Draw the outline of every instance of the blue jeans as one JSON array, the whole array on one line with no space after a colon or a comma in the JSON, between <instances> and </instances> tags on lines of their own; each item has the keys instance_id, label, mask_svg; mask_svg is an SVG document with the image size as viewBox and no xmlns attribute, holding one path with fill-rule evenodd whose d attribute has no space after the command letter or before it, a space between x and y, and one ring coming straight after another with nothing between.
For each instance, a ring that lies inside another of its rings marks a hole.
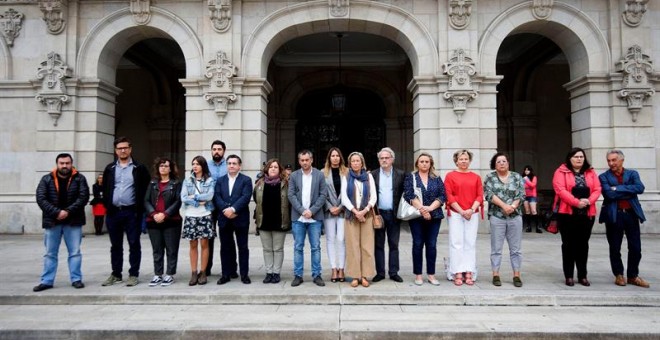
<instances>
[{"instance_id":1,"label":"blue jeans","mask_svg":"<svg viewBox=\"0 0 660 340\"><path fill-rule=\"evenodd\" d=\"M81 266L82 260L82 256L80 252L80 248L82 237L82 227L69 225L56 225L52 227L44 229L44 243L46 250L44 257L44 268L41 277L41 284L53 285L56 275L58 263L58 254L62 238L64 239L68 252L68 264L71 282L82 281Z\"/></svg>"},{"instance_id":2,"label":"blue jeans","mask_svg":"<svg viewBox=\"0 0 660 340\"><path fill-rule=\"evenodd\" d=\"M303 223L295 220L292 224L292 231L294 239L294 275L302 277L303 275L304 263L304 249L305 237L308 236L311 249L311 260L312 278L321 275L321 249L320 242L322 222Z\"/></svg>"},{"instance_id":3,"label":"blue jeans","mask_svg":"<svg viewBox=\"0 0 660 340\"><path fill-rule=\"evenodd\" d=\"M412 248L413 262L413 273L416 275L422 275L423 251L425 247L426 259L426 270L428 275L434 275L435 273L437 250L436 246L440 227L441 219L436 219L426 220L422 218L417 218L409 221L409 224L413 242Z\"/></svg>"}]
</instances>

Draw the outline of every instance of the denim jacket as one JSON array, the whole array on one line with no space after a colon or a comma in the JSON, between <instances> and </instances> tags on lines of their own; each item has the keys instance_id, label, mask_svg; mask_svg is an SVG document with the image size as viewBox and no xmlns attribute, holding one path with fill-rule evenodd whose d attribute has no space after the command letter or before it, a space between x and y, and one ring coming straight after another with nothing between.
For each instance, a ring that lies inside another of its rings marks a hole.
<instances>
[{"instance_id":1,"label":"denim jacket","mask_svg":"<svg viewBox=\"0 0 660 340\"><path fill-rule=\"evenodd\" d=\"M185 179L181 192L181 200L182 204L198 207L200 201L204 201L206 210L210 212L214 210L213 200L215 184L215 180L211 177L207 178L201 185L197 184L193 173L192 175ZM195 197L190 198L191 194Z\"/></svg>"}]
</instances>

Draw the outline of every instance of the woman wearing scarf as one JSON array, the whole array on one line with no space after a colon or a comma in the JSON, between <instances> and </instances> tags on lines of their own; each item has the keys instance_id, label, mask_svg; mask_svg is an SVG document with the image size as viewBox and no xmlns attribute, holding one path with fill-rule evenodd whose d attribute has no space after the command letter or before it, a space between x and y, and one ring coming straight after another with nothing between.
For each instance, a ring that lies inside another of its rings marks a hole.
<instances>
[{"instance_id":1,"label":"woman wearing scarf","mask_svg":"<svg viewBox=\"0 0 660 340\"><path fill-rule=\"evenodd\" d=\"M255 222L263 247L263 252L266 276L262 283L266 284L271 283L275 284L280 282L280 274L282 267L284 255L284 245L287 231L291 228L289 201L287 196L288 190L288 180L286 175L277 159L270 159L262 171L262 175L255 185L253 195L256 204L255 213Z\"/></svg>"},{"instance_id":2,"label":"woman wearing scarf","mask_svg":"<svg viewBox=\"0 0 660 340\"><path fill-rule=\"evenodd\" d=\"M348 175L342 177L341 192L341 201L345 208L345 232L346 254L346 274L353 278L351 286L356 287L360 284L364 287L368 287L370 282L365 278L375 276L374 247L373 212L372 207L376 205L377 197L376 187L372 175L366 171L364 156L358 152L352 152L348 158L350 168Z\"/></svg>"}]
</instances>

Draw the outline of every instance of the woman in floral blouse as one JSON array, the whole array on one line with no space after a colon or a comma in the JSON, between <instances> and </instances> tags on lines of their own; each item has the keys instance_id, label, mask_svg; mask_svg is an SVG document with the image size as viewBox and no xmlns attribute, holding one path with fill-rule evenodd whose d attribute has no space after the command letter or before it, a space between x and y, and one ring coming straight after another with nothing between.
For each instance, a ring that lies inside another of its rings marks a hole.
<instances>
[{"instance_id":1,"label":"woman in floral blouse","mask_svg":"<svg viewBox=\"0 0 660 340\"><path fill-rule=\"evenodd\" d=\"M524 199L524 182L521 175L509 170L508 157L502 153L497 153L490 159L490 168L495 171L485 176L484 185L485 200L489 203L488 213L490 224L491 248L490 256L493 275L492 283L496 286L502 286L499 271L501 262L503 243L506 238L509 247L510 259L513 271L513 283L515 287L522 287L522 282L520 276L520 271L522 259L521 247L522 233L522 211L521 206Z\"/></svg>"}]
</instances>

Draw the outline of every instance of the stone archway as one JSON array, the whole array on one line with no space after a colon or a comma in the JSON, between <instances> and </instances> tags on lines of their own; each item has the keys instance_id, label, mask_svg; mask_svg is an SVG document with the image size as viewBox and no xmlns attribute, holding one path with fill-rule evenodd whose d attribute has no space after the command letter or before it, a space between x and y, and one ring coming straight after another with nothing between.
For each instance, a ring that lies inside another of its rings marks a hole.
<instances>
[{"instance_id":1,"label":"stone archway","mask_svg":"<svg viewBox=\"0 0 660 340\"><path fill-rule=\"evenodd\" d=\"M260 160L266 159L266 148L267 134L264 128L267 126L266 97L263 90L270 87L266 80L269 62L280 46L289 40L316 33L333 32L356 32L369 33L387 38L395 42L404 50L410 61L413 79L412 83L416 83L416 79L432 79L439 73L438 52L433 38L421 22L413 15L404 11L400 8L386 4L371 2L359 2L351 3L350 19L330 18L327 3L321 2L307 2L277 11L265 18L251 33L244 47L241 59L243 69L239 71L245 80L244 86L258 87L253 90L244 89L242 109L243 116L260 119L241 126L244 140L260 140ZM437 111L438 107L426 108L420 107L419 102L438 104L435 100L424 101L421 97L428 95L435 98L436 94L425 94L414 93L413 98L414 116L421 110ZM414 150L420 149L420 137L413 138ZM418 120L413 119L413 133L418 134ZM413 92L417 92L418 86L408 86ZM250 98L246 98L246 93L254 93ZM430 148L438 148L436 144Z\"/></svg>"},{"instance_id":2,"label":"stone archway","mask_svg":"<svg viewBox=\"0 0 660 340\"><path fill-rule=\"evenodd\" d=\"M85 131L93 131L96 135L91 144L86 146L85 156L94 164L96 169L100 169L113 158L114 120L116 96L122 91L115 86L116 70L119 62L124 53L137 42L152 38L163 38L175 41L183 53L186 65L186 78L202 78L204 71L202 45L194 30L175 14L158 7L151 7L151 20L145 25L137 26L128 7L109 14L93 27L81 45L75 69L82 85L88 88L88 95L94 99L82 102L76 110L94 117L86 121ZM187 102L198 100L200 96L186 97L186 107L191 107Z\"/></svg>"}]
</instances>

